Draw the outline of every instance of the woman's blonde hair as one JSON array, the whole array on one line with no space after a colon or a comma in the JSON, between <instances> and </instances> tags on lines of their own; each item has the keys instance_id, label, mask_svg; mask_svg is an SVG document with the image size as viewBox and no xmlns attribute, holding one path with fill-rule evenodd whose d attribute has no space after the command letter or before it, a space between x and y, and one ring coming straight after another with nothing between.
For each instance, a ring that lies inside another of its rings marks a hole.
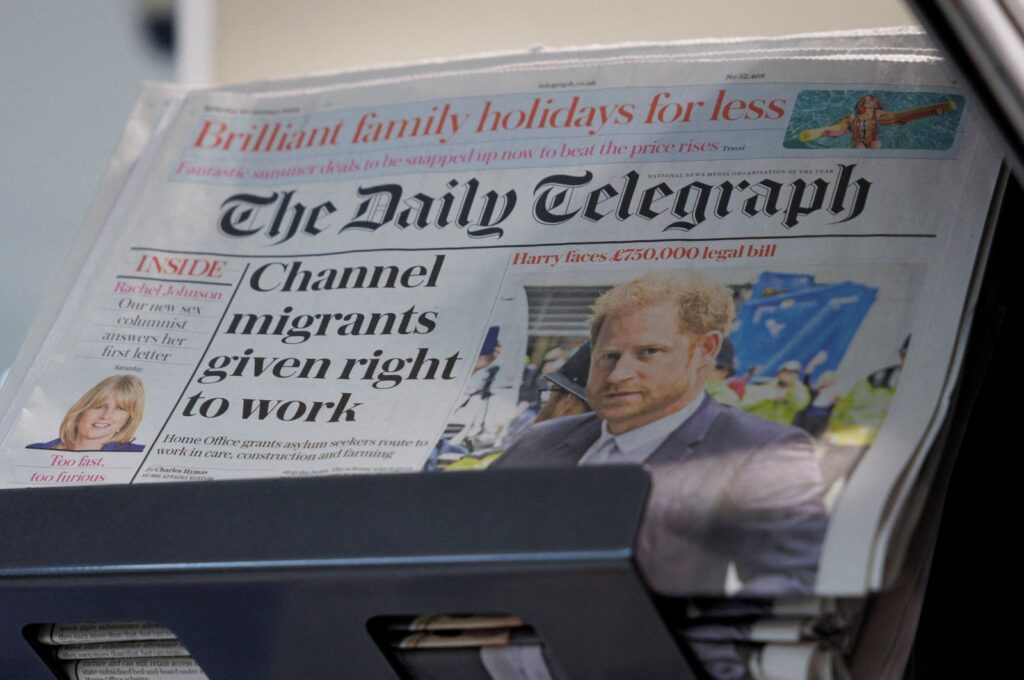
<instances>
[{"instance_id":1,"label":"woman's blonde hair","mask_svg":"<svg viewBox=\"0 0 1024 680\"><path fill-rule=\"evenodd\" d=\"M129 375L113 375L102 380L80 397L68 411L61 423L60 430L61 445L66 446L76 442L78 435L78 425L83 414L93 407L105 401L108 397L113 396L118 407L128 412L129 418L123 427L115 433L111 441L120 444L130 443L142 418L145 399L143 385L139 378Z\"/></svg>"}]
</instances>

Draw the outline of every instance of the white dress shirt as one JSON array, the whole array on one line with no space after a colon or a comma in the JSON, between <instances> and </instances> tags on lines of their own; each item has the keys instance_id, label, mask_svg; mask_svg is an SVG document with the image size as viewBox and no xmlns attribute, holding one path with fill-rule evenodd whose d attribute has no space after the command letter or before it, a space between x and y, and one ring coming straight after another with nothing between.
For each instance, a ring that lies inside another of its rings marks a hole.
<instances>
[{"instance_id":1,"label":"white dress shirt","mask_svg":"<svg viewBox=\"0 0 1024 680\"><path fill-rule=\"evenodd\" d=\"M605 421L601 421L601 434L580 459L578 465L632 464L636 465L643 464L667 438L693 415L708 396L702 391L700 396L689 403L682 409L660 419L615 436L609 432Z\"/></svg>"}]
</instances>

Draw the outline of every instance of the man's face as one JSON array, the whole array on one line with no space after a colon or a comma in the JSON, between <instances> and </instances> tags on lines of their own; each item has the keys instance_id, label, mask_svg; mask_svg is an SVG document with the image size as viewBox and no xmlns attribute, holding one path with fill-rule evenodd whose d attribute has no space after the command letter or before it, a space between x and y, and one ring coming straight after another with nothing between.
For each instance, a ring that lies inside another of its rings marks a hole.
<instances>
[{"instance_id":1,"label":"man's face","mask_svg":"<svg viewBox=\"0 0 1024 680\"><path fill-rule=\"evenodd\" d=\"M700 337L680 330L677 306L668 300L608 316L604 321L595 342L587 388L589 403L599 417L605 420L611 434L620 434L657 420L683 408L702 392L704 380L712 365L721 342L720 333L709 333Z\"/></svg>"}]
</instances>

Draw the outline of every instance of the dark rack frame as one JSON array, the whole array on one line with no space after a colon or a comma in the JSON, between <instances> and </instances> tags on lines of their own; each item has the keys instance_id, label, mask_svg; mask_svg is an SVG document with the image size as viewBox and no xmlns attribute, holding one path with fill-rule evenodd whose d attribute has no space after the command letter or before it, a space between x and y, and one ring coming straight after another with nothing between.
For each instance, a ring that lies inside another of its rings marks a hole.
<instances>
[{"instance_id":1,"label":"dark rack frame","mask_svg":"<svg viewBox=\"0 0 1024 680\"><path fill-rule=\"evenodd\" d=\"M150 620L172 629L212 680L310 678L390 679L398 677L367 631L366 622L376 615L434 612L512 612L523 616L535 627L553 658L571 680L620 680L625 677L686 680L694 676L633 564L633 545L650 482L641 468L497 471L485 474L397 475L17 490L0 493L0 663L4 676L21 680L51 680L54 676L25 636L25 625L48 622Z\"/></svg>"}]
</instances>

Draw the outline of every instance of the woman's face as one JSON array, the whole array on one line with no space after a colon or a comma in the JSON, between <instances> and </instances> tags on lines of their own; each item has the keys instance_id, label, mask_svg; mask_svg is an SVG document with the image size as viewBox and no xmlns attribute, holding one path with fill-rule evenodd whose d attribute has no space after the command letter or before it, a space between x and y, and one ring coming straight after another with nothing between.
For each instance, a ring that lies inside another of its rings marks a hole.
<instances>
[{"instance_id":1,"label":"woman's face","mask_svg":"<svg viewBox=\"0 0 1024 680\"><path fill-rule=\"evenodd\" d=\"M114 395L108 395L105 400L95 404L84 412L78 421L76 447L81 448L98 448L111 441L114 437L127 423L130 417L129 412L118 405Z\"/></svg>"},{"instance_id":2,"label":"woman's face","mask_svg":"<svg viewBox=\"0 0 1024 680\"><path fill-rule=\"evenodd\" d=\"M879 108L877 99L873 97L867 96L858 101L857 108L860 113L864 113L875 110Z\"/></svg>"}]
</instances>

